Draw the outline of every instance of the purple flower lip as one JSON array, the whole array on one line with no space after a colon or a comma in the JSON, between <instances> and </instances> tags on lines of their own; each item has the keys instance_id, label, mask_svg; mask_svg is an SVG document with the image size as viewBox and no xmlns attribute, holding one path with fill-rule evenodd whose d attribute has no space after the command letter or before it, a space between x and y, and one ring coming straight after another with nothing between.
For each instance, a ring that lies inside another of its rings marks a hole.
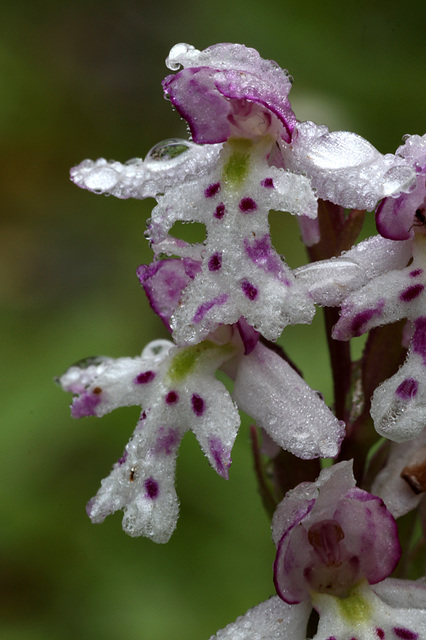
<instances>
[{"instance_id":1,"label":"purple flower lip","mask_svg":"<svg viewBox=\"0 0 426 640\"><path fill-rule=\"evenodd\" d=\"M181 116L188 122L194 141L198 143L213 143L226 141L241 118L243 129L247 129L257 135L262 135L275 123L279 123L279 134L287 143L291 140L296 121L288 97L291 86L291 77L273 61L262 59L256 50L237 44L224 43L212 46L203 51L198 51L189 45L179 44L172 49L166 63L169 68L176 71L183 65L183 69L176 74L167 76L163 82L163 90Z\"/></svg>"}]
</instances>

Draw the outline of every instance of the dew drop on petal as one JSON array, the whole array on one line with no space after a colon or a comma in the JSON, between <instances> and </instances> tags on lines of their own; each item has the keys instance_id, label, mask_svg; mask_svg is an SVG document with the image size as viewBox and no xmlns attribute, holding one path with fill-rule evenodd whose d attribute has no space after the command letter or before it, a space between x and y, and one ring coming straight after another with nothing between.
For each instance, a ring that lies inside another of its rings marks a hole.
<instances>
[{"instance_id":1,"label":"dew drop on petal","mask_svg":"<svg viewBox=\"0 0 426 640\"><path fill-rule=\"evenodd\" d=\"M414 187L416 186L416 177L412 168L403 165L401 166L395 166L388 170L383 177L382 188L385 196L390 196L395 193L399 194L400 191L408 192Z\"/></svg>"},{"instance_id":2,"label":"dew drop on petal","mask_svg":"<svg viewBox=\"0 0 426 640\"><path fill-rule=\"evenodd\" d=\"M167 340L162 339L158 339L149 343L145 347L142 352L141 357L144 359L149 359L153 362L158 362L162 360L168 353L171 347L173 347L173 343Z\"/></svg>"},{"instance_id":3,"label":"dew drop on petal","mask_svg":"<svg viewBox=\"0 0 426 640\"><path fill-rule=\"evenodd\" d=\"M109 362L110 358L103 356L91 356L82 359L74 363L72 366L77 367L81 369L86 369L93 365L96 366L104 363L105 362Z\"/></svg>"},{"instance_id":4,"label":"dew drop on petal","mask_svg":"<svg viewBox=\"0 0 426 640\"><path fill-rule=\"evenodd\" d=\"M84 177L83 183L86 188L96 193L101 194L112 189L117 183L120 175L112 167L99 167L92 170L88 175Z\"/></svg>"},{"instance_id":5,"label":"dew drop on petal","mask_svg":"<svg viewBox=\"0 0 426 640\"><path fill-rule=\"evenodd\" d=\"M128 160L124 163L126 166L130 166L142 163L143 162L142 158L135 157Z\"/></svg>"},{"instance_id":6,"label":"dew drop on petal","mask_svg":"<svg viewBox=\"0 0 426 640\"><path fill-rule=\"evenodd\" d=\"M314 165L323 169L341 169L345 167L353 167L374 161L380 154L368 141L353 133L344 131L335 131L324 135L314 142L309 152L309 158L313 161Z\"/></svg>"},{"instance_id":7,"label":"dew drop on petal","mask_svg":"<svg viewBox=\"0 0 426 640\"><path fill-rule=\"evenodd\" d=\"M192 51L196 51L193 46L185 43L179 43L174 45L170 51L169 55L165 61L166 65L170 70L175 71L179 69L183 64L177 60L182 56L185 56L188 52Z\"/></svg>"},{"instance_id":8,"label":"dew drop on petal","mask_svg":"<svg viewBox=\"0 0 426 640\"><path fill-rule=\"evenodd\" d=\"M145 159L145 166L151 169L160 168L164 168L164 165L171 166L178 163L182 160L181 156L190 149L190 143L184 139L172 138L156 144L148 153Z\"/></svg>"}]
</instances>

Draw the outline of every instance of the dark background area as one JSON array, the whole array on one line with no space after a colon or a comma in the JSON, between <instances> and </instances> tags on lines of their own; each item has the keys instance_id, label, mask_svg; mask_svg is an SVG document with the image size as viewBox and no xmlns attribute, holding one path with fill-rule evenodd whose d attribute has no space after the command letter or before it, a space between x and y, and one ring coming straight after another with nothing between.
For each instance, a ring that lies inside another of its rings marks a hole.
<instances>
[{"instance_id":1,"label":"dark background area","mask_svg":"<svg viewBox=\"0 0 426 640\"><path fill-rule=\"evenodd\" d=\"M404 133L424 133L425 78L424 63L425 3L416 2L288 2L284 0L185 2L128 0L20 1L3 0L0 9L0 176L2 249L0 255L2 398L0 631L9 640L125 638L129 640L205 639L249 608L272 594L270 525L256 493L246 421L236 442L229 483L215 476L191 434L185 438L178 464L178 492L182 503L178 529L166 547L126 536L121 529L121 513L108 518L102 526L93 526L85 514L85 505L124 448L137 420L138 409L124 409L102 419L71 420L68 409L69 399L52 381L73 362L88 355L135 356L150 339L167 336L160 322L151 311L134 274L137 266L152 259L142 233L153 203L100 198L76 188L68 180L69 168L85 158L111 157L121 161L146 154L155 143L168 137L186 137L185 126L163 98L160 82L168 72L163 62L173 44L186 41L201 49L217 42L240 42L258 49L263 57L274 59L293 74L292 104L299 119L311 119L335 129L350 129L366 137L383 153L395 151ZM330 397L327 355L320 334L323 323L319 312L313 327L288 328L281 339L312 385ZM274 244L294 267L305 261L294 219L287 215L271 214Z\"/></svg>"}]
</instances>

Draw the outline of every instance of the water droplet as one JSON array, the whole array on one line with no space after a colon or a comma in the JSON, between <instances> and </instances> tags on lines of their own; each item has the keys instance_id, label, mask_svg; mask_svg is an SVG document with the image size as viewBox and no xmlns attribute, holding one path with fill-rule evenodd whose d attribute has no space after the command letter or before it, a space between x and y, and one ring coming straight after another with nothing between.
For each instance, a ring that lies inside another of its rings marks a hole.
<instances>
[{"instance_id":1,"label":"water droplet","mask_svg":"<svg viewBox=\"0 0 426 640\"><path fill-rule=\"evenodd\" d=\"M88 175L84 177L84 186L88 189L96 193L101 194L112 189L117 183L119 179L119 174L113 169L109 167L99 167L92 170Z\"/></svg>"},{"instance_id":2,"label":"water droplet","mask_svg":"<svg viewBox=\"0 0 426 640\"><path fill-rule=\"evenodd\" d=\"M170 70L175 71L179 69L183 65L179 58L187 56L188 52L192 52L199 53L193 46L185 43L179 43L173 46L166 60L166 65Z\"/></svg>"},{"instance_id":3,"label":"water droplet","mask_svg":"<svg viewBox=\"0 0 426 640\"><path fill-rule=\"evenodd\" d=\"M103 356L91 356L82 359L76 362L72 365L81 369L86 369L93 365L99 365L105 362L111 360L107 357Z\"/></svg>"},{"instance_id":4,"label":"water droplet","mask_svg":"<svg viewBox=\"0 0 426 640\"><path fill-rule=\"evenodd\" d=\"M173 138L161 142L155 145L148 153L144 162L149 166L154 165L158 165L158 163L172 162L173 163L183 154L190 149L190 144L188 141L181 139Z\"/></svg>"},{"instance_id":5,"label":"water droplet","mask_svg":"<svg viewBox=\"0 0 426 640\"><path fill-rule=\"evenodd\" d=\"M379 152L366 140L354 133L343 131L336 131L325 134L313 143L309 152L309 157L314 165L322 169L340 169L348 167L354 167L372 162L380 156Z\"/></svg>"},{"instance_id":6,"label":"water droplet","mask_svg":"<svg viewBox=\"0 0 426 640\"><path fill-rule=\"evenodd\" d=\"M141 356L143 358L150 359L154 362L161 361L168 353L170 349L174 346L172 342L162 339L158 339L149 343L143 350Z\"/></svg>"},{"instance_id":7,"label":"water droplet","mask_svg":"<svg viewBox=\"0 0 426 640\"><path fill-rule=\"evenodd\" d=\"M125 164L127 166L131 165L135 165L143 162L142 158L134 157L136 158L132 158L126 161Z\"/></svg>"},{"instance_id":8,"label":"water droplet","mask_svg":"<svg viewBox=\"0 0 426 640\"><path fill-rule=\"evenodd\" d=\"M181 66L179 62L174 62L172 61L168 58L166 61L166 66L173 71L177 71L180 67Z\"/></svg>"},{"instance_id":9,"label":"water droplet","mask_svg":"<svg viewBox=\"0 0 426 640\"><path fill-rule=\"evenodd\" d=\"M390 196L394 194L399 195L400 192L410 192L416 185L416 176L412 168L402 165L393 167L384 174L382 185L384 196Z\"/></svg>"}]
</instances>

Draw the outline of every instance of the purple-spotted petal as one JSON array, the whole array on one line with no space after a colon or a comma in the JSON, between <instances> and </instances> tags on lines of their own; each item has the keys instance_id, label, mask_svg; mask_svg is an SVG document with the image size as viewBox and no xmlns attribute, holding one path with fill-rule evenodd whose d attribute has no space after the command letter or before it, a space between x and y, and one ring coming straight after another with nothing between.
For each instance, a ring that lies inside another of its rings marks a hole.
<instances>
[{"instance_id":1,"label":"purple-spotted petal","mask_svg":"<svg viewBox=\"0 0 426 640\"><path fill-rule=\"evenodd\" d=\"M377 387L372 398L371 411L377 433L396 442L403 442L419 436L423 430L426 423L426 386L425 382L426 368L426 363L420 348L416 346L415 340L424 342L426 347L426 339L421 327L417 326L413 336L411 349L404 364L396 374ZM420 325L422 318L418 318L415 324Z\"/></svg>"},{"instance_id":2,"label":"purple-spotted petal","mask_svg":"<svg viewBox=\"0 0 426 640\"><path fill-rule=\"evenodd\" d=\"M342 305L340 318L333 330L333 338L345 341L351 337L361 335L374 327L394 322L402 318L413 319L422 315L425 302L425 288L422 277L414 279L411 274L416 271L416 259L409 267L399 270L391 271L373 279L358 291L346 298Z\"/></svg>"},{"instance_id":3,"label":"purple-spotted petal","mask_svg":"<svg viewBox=\"0 0 426 640\"><path fill-rule=\"evenodd\" d=\"M88 514L93 523L101 523L109 515L118 510L124 510L123 528L126 533L132 536L145 536L158 543L164 543L168 541L176 525L179 509L174 484L174 480L177 450L185 429L178 428L167 436L161 429L156 427L155 408L143 421L143 426L138 424L133 435L126 448L126 455L115 464L109 476L102 481L101 487L88 508Z\"/></svg>"},{"instance_id":4,"label":"purple-spotted petal","mask_svg":"<svg viewBox=\"0 0 426 640\"><path fill-rule=\"evenodd\" d=\"M226 388L215 376L216 370L226 361L233 358L238 350L231 344L220 345L210 342L184 349L175 348L169 341L157 340L147 345L139 358L106 359L81 369L75 365L58 380L62 387L77 394L72 409L74 417L89 415L102 415L120 406L140 405L144 410L124 453L119 459L95 496L88 505L88 513L93 522L102 522L106 516L120 509L124 511L123 528L130 536L144 535L157 542L167 542L176 525L178 514L178 502L174 487L174 472L179 444L186 431L192 430L214 469L227 479L231 458L231 451L240 421L238 412Z\"/></svg>"},{"instance_id":5,"label":"purple-spotted petal","mask_svg":"<svg viewBox=\"0 0 426 640\"><path fill-rule=\"evenodd\" d=\"M264 145L250 143L242 145L248 158L248 176L274 175L274 189L264 189L260 180L237 193L221 176L227 172L228 161L234 153L239 154L239 143L235 143L236 149L230 144L222 158L216 174L200 182L191 181L169 190L164 196L158 198L158 204L153 211L148 233L156 254L166 253L191 257L193 247L169 248L167 234L177 220L202 222L206 228L206 239L199 254L202 264L201 269L187 285L182 294L170 321L174 338L178 344L193 344L202 340L222 324L235 324L242 317L259 332L269 339L275 340L287 324L310 322L315 311L313 301L304 287L297 284L290 270L272 246L269 233L268 215L271 208L284 207L294 213L316 215L316 202L306 177L288 174L285 170L271 167L266 175ZM217 217L217 208L223 205L227 224ZM225 185L218 191L217 184Z\"/></svg>"},{"instance_id":6,"label":"purple-spotted petal","mask_svg":"<svg viewBox=\"0 0 426 640\"><path fill-rule=\"evenodd\" d=\"M316 595L312 600L320 616L317 633L313 640L329 640L333 638L337 640L424 640L426 636L426 594L424 585L409 581L388 579L371 588L367 583L363 583L354 589L349 596L344 600L323 594Z\"/></svg>"},{"instance_id":7,"label":"purple-spotted petal","mask_svg":"<svg viewBox=\"0 0 426 640\"><path fill-rule=\"evenodd\" d=\"M116 360L107 359L96 367L96 375L87 376L87 369L74 365L57 380L63 389L78 395L73 399L72 409L72 415L77 418L90 415L102 416L121 406L141 405L150 391L156 373L172 345L169 341L154 341L151 345L161 347L161 355L152 357L120 358ZM79 380L79 386L76 385L75 380Z\"/></svg>"}]
</instances>

